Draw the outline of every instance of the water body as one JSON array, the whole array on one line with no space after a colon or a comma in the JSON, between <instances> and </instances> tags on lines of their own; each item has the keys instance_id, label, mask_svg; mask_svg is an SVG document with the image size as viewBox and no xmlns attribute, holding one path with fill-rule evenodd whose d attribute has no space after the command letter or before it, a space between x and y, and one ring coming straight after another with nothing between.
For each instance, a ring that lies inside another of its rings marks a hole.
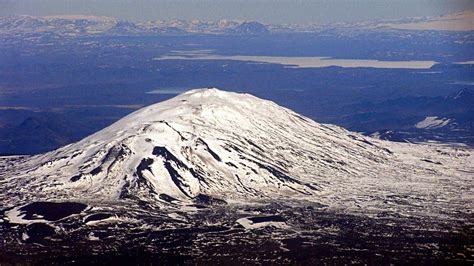
<instances>
[{"instance_id":1,"label":"water body","mask_svg":"<svg viewBox=\"0 0 474 266\"><path fill-rule=\"evenodd\" d=\"M295 57L273 56L236 56L218 55L206 53L199 53L191 51L187 53L182 52L171 55L154 58L152 60L226 60L245 61L259 63L281 64L291 68L320 68L334 66L349 68L358 68L362 67L369 68L380 68L403 69L429 69L437 63L436 61L387 61L358 59L335 59L327 57Z\"/></svg>"},{"instance_id":2,"label":"water body","mask_svg":"<svg viewBox=\"0 0 474 266\"><path fill-rule=\"evenodd\" d=\"M474 86L474 81L451 81L453 82L449 82L448 84L455 85L472 86Z\"/></svg>"},{"instance_id":3,"label":"water body","mask_svg":"<svg viewBox=\"0 0 474 266\"><path fill-rule=\"evenodd\" d=\"M465 65L470 64L470 65L474 64L474 60L469 60L471 61L460 62L456 62L456 64L460 64Z\"/></svg>"}]
</instances>

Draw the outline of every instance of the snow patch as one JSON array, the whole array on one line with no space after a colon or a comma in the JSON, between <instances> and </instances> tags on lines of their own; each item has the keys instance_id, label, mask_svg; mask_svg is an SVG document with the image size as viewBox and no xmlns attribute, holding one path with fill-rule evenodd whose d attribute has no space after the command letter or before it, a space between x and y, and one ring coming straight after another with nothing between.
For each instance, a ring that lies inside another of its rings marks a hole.
<instances>
[{"instance_id":1,"label":"snow patch","mask_svg":"<svg viewBox=\"0 0 474 266\"><path fill-rule=\"evenodd\" d=\"M24 219L26 212L23 212L19 210L19 209L24 206L19 206L21 207L14 208L10 210L5 212L5 218L9 223L14 224L22 224L41 223L49 223L49 221L42 219L36 219L32 220Z\"/></svg>"},{"instance_id":2,"label":"snow patch","mask_svg":"<svg viewBox=\"0 0 474 266\"><path fill-rule=\"evenodd\" d=\"M439 118L436 116L428 116L423 120L415 124L415 127L421 129L431 129L440 128L445 126L449 124L452 120L447 118Z\"/></svg>"},{"instance_id":3,"label":"snow patch","mask_svg":"<svg viewBox=\"0 0 474 266\"><path fill-rule=\"evenodd\" d=\"M246 229L256 229L266 227L273 227L282 229L286 229L290 227L284 222L282 221L271 221L257 222L251 221L252 217L248 217L244 218L240 218L235 222L241 225Z\"/></svg>"}]
</instances>

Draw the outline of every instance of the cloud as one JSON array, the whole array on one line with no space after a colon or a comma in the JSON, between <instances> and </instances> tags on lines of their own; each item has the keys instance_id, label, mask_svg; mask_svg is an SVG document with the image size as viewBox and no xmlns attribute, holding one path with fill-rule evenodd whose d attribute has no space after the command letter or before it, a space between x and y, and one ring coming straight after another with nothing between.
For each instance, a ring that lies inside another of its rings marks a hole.
<instances>
[{"instance_id":1,"label":"cloud","mask_svg":"<svg viewBox=\"0 0 474 266\"><path fill-rule=\"evenodd\" d=\"M398 29L415 30L435 30L458 31L474 31L474 10L468 10L458 13L436 17L431 17L414 22L404 23L390 23L382 24L382 26L386 26L392 28Z\"/></svg>"}]
</instances>

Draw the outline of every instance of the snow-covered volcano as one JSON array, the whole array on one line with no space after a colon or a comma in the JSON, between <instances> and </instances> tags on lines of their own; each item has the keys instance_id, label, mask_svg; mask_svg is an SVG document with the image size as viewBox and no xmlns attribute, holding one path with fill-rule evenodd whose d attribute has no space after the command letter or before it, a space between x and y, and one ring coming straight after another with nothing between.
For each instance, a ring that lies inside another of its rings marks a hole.
<instances>
[{"instance_id":1,"label":"snow-covered volcano","mask_svg":"<svg viewBox=\"0 0 474 266\"><path fill-rule=\"evenodd\" d=\"M427 145L399 144L368 138L336 126L320 124L269 101L246 94L227 92L216 89L195 89L167 101L146 107L131 114L108 127L78 142L45 154L28 157L5 157L0 160L0 198L5 206L33 200L118 200L137 199L159 203L185 203L203 195L226 200L302 199L350 209L386 209L405 200L414 200L421 206L434 206L428 210L458 209L472 202L468 196L473 184L472 152L466 148L453 148Z\"/></svg>"}]
</instances>

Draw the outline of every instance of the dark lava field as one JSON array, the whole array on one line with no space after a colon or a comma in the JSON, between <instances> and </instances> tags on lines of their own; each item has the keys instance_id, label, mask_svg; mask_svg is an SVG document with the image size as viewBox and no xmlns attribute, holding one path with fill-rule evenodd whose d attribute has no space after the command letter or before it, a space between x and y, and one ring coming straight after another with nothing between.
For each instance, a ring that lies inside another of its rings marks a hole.
<instances>
[{"instance_id":1,"label":"dark lava field","mask_svg":"<svg viewBox=\"0 0 474 266\"><path fill-rule=\"evenodd\" d=\"M396 213L360 214L348 215L342 210L330 210L326 206L304 202L292 204L277 202L248 205L223 203L204 197L201 202L189 206L173 208L161 208L147 204L109 203L88 204L67 202L58 203L46 202L31 203L18 209L23 216L20 224L11 223L12 209L6 209L0 212L3 221L0 225L0 265L6 265L18 263L31 265L62 264L82 265L87 264L101 265L106 264L159 264L304 264L360 264L383 265L417 264L472 265L473 257L473 227L470 219L443 221L428 217L402 217Z\"/></svg>"}]
</instances>

